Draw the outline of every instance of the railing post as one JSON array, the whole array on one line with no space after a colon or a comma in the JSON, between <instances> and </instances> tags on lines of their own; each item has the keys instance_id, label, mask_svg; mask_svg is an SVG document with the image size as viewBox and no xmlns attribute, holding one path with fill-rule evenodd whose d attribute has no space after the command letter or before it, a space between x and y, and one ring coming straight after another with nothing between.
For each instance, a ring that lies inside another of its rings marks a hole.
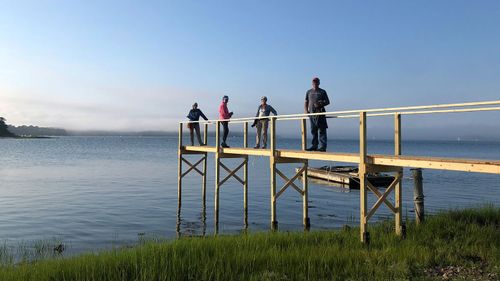
<instances>
[{"instance_id":1,"label":"railing post","mask_svg":"<svg viewBox=\"0 0 500 281\"><path fill-rule=\"evenodd\" d=\"M306 119L302 119L301 122L301 129L302 143L301 147L303 151L305 151L307 147L307 121Z\"/></svg>"},{"instance_id":2,"label":"railing post","mask_svg":"<svg viewBox=\"0 0 500 281\"><path fill-rule=\"evenodd\" d=\"M180 214L181 207L182 191L182 158L183 136L183 124L179 122L178 135L179 133L178 140L178 213Z\"/></svg>"},{"instance_id":3,"label":"railing post","mask_svg":"<svg viewBox=\"0 0 500 281\"><path fill-rule=\"evenodd\" d=\"M216 137L216 141L215 146L216 144L215 161L215 200L214 204L215 210L214 214L215 224L215 231L216 235L218 233L219 211L219 197L220 169L220 121L216 121L216 131L215 129Z\"/></svg>"},{"instance_id":4,"label":"railing post","mask_svg":"<svg viewBox=\"0 0 500 281\"><path fill-rule=\"evenodd\" d=\"M400 180L395 187L395 206L396 210L395 219L395 226L396 234L400 236L403 234L402 217L402 181ZM401 155L401 116L399 113L395 113L394 120L394 153L396 156ZM403 173L402 168L398 173L402 180Z\"/></svg>"},{"instance_id":5,"label":"railing post","mask_svg":"<svg viewBox=\"0 0 500 281\"><path fill-rule=\"evenodd\" d=\"M271 228L276 231L278 224L276 213L276 117L272 116L274 117L270 117L270 157L270 178L271 200Z\"/></svg>"},{"instance_id":6,"label":"railing post","mask_svg":"<svg viewBox=\"0 0 500 281\"><path fill-rule=\"evenodd\" d=\"M360 184L360 233L361 241L366 244L369 244L369 233L367 230L367 219L366 215L367 209L367 179L366 170L367 142L366 119L366 112L360 112L360 129L359 133L360 143L360 147L359 151L360 155L360 161L358 170L359 174Z\"/></svg>"},{"instance_id":7,"label":"railing post","mask_svg":"<svg viewBox=\"0 0 500 281\"><path fill-rule=\"evenodd\" d=\"M425 220L424 201L423 184L422 169L418 168L414 169L412 169L412 171L414 182L414 208L416 220L416 223L419 224L423 223Z\"/></svg>"},{"instance_id":8,"label":"railing post","mask_svg":"<svg viewBox=\"0 0 500 281\"><path fill-rule=\"evenodd\" d=\"M304 227L309 230L310 224L310 219L308 215L308 160L305 160L304 163L305 168L303 173L302 174L302 182L304 194L303 197L303 219ZM301 119L301 147L302 151L305 151L307 146L307 119Z\"/></svg>"},{"instance_id":9,"label":"railing post","mask_svg":"<svg viewBox=\"0 0 500 281\"><path fill-rule=\"evenodd\" d=\"M244 229L248 228L248 155L244 158L245 163L243 168L244 176L244 225ZM243 143L244 148L248 148L248 122L244 122L244 145Z\"/></svg>"}]
</instances>

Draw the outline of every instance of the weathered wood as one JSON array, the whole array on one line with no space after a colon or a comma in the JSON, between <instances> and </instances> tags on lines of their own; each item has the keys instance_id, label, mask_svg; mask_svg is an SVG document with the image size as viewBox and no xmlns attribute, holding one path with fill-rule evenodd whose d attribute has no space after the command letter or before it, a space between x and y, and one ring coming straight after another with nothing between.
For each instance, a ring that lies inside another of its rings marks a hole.
<instances>
[{"instance_id":1,"label":"weathered wood","mask_svg":"<svg viewBox=\"0 0 500 281\"><path fill-rule=\"evenodd\" d=\"M413 178L414 182L414 206L415 216L417 224L422 224L425 220L424 200L423 185L422 169L412 169Z\"/></svg>"}]
</instances>

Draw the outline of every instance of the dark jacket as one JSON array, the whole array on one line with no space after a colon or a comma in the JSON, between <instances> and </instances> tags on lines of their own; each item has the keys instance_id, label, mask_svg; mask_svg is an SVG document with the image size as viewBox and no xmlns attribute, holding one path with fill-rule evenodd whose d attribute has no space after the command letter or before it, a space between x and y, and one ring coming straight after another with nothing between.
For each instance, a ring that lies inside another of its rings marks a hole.
<instances>
[{"instance_id":1,"label":"dark jacket","mask_svg":"<svg viewBox=\"0 0 500 281\"><path fill-rule=\"evenodd\" d=\"M199 121L200 116L201 117L205 120L209 120L208 119L203 113L200 109L191 109L188 114L187 117L190 121Z\"/></svg>"},{"instance_id":2,"label":"dark jacket","mask_svg":"<svg viewBox=\"0 0 500 281\"><path fill-rule=\"evenodd\" d=\"M278 115L277 112L271 105L267 104L266 105L264 112L264 116L269 116L271 112L272 113L275 115ZM255 117L259 117L260 111L262 105L259 105ZM257 123L260 120L268 120L266 119L255 119L252 125L253 128Z\"/></svg>"}]
</instances>

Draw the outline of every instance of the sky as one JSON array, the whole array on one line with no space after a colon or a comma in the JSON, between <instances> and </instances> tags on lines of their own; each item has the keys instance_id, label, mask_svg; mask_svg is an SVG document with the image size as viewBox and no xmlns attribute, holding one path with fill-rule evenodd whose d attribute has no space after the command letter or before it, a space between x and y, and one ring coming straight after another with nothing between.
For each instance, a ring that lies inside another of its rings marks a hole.
<instances>
[{"instance_id":1,"label":"sky","mask_svg":"<svg viewBox=\"0 0 500 281\"><path fill-rule=\"evenodd\" d=\"M302 113L305 93L315 75L321 78L321 87L327 91L332 102L327 111L354 109L495 100L500 100L500 1L423 0L419 1L392 0L366 1L113 1L22 1L0 1L0 115L15 125L29 124L79 130L176 130L178 121L183 120L195 101L210 119L217 118L217 109L223 95L230 96L229 108L238 118L254 115L261 96L265 95L280 114ZM500 117L498 113L444 115L433 117L411 117L403 124L415 132L432 134L444 130L464 130L473 135L500 136L497 121ZM331 124L346 132L356 130L350 122ZM393 124L379 119L369 123L376 130Z\"/></svg>"}]
</instances>

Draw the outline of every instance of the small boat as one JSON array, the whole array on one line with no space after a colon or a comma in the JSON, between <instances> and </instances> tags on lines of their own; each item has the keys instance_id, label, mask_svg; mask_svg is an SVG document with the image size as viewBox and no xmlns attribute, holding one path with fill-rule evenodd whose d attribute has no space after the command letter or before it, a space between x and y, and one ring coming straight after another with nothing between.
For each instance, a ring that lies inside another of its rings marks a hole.
<instances>
[{"instance_id":1,"label":"small boat","mask_svg":"<svg viewBox=\"0 0 500 281\"><path fill-rule=\"evenodd\" d=\"M343 187L353 189L359 189L360 184L358 174L358 167L354 166L324 166L319 168L308 168L308 178L320 180L324 183L332 183L336 185L340 184ZM368 173L368 179L373 186L380 188L385 188L389 186L395 178L390 175L383 173ZM297 168L296 170L297 172L301 169Z\"/></svg>"}]
</instances>

